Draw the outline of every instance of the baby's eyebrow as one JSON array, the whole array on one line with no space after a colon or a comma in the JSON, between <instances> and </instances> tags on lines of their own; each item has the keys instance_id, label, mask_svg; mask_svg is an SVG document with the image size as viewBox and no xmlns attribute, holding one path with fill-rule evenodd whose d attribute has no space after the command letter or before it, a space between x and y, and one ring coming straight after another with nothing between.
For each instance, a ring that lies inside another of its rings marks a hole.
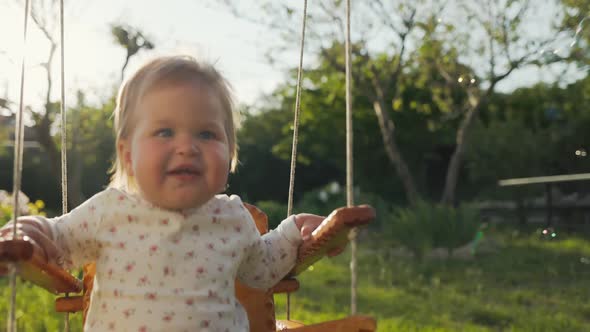
<instances>
[{"instance_id":1,"label":"baby's eyebrow","mask_svg":"<svg viewBox=\"0 0 590 332\"><path fill-rule=\"evenodd\" d=\"M158 120L157 119L154 123L155 125L160 126L168 126L172 123L168 120L162 119Z\"/></svg>"},{"instance_id":2,"label":"baby's eyebrow","mask_svg":"<svg viewBox=\"0 0 590 332\"><path fill-rule=\"evenodd\" d=\"M200 119L190 126L196 126L192 129L198 130L207 129L220 129L220 130L224 128L224 124L214 120L207 120L209 119L202 120ZM152 126L157 127L169 127L178 125L178 123L173 120L163 118L161 119L156 119L152 122ZM186 123L182 125L187 125Z\"/></svg>"},{"instance_id":3,"label":"baby's eyebrow","mask_svg":"<svg viewBox=\"0 0 590 332\"><path fill-rule=\"evenodd\" d=\"M210 128L222 128L223 126L224 125L216 121L204 121L198 123L199 127Z\"/></svg>"}]
</instances>

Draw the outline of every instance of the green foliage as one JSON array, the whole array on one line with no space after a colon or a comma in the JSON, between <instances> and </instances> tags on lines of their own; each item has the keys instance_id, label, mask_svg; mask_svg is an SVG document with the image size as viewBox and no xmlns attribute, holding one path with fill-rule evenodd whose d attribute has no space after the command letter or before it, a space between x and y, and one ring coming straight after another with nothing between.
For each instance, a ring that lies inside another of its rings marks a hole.
<instances>
[{"instance_id":1,"label":"green foliage","mask_svg":"<svg viewBox=\"0 0 590 332\"><path fill-rule=\"evenodd\" d=\"M313 190L308 191L295 203L293 213L311 213L319 215L327 216L335 209L346 206L346 197L345 188L336 182L333 182L329 184ZM377 195L366 193L358 193L358 189L355 198L355 205L367 204L373 207L377 213L377 218L368 226L372 229L379 229L381 226L381 221L385 219L391 208L389 203ZM287 202L281 203L274 201L258 201L255 205L267 214L269 221L269 228L275 228L287 215Z\"/></svg>"},{"instance_id":2,"label":"green foliage","mask_svg":"<svg viewBox=\"0 0 590 332\"><path fill-rule=\"evenodd\" d=\"M17 317L17 330L25 332L44 332L63 331L64 321L64 314L55 312L55 295L29 283L19 281L17 288L16 317ZM5 300L0 302L0 326L5 328L7 316L6 314L9 310L9 300L11 291L6 277L0 280L0 296ZM70 314L70 325L71 331L82 331L81 313Z\"/></svg>"},{"instance_id":3,"label":"green foliage","mask_svg":"<svg viewBox=\"0 0 590 332\"><path fill-rule=\"evenodd\" d=\"M440 222L435 218L437 217L430 205L423 202L419 202L414 209L410 208L400 209L391 217L392 221L390 223L388 233L394 240L408 249L419 259L420 259L430 250L434 247L435 237L440 227Z\"/></svg>"},{"instance_id":4,"label":"green foliage","mask_svg":"<svg viewBox=\"0 0 590 332\"><path fill-rule=\"evenodd\" d=\"M414 28L409 34L404 56L400 56L401 47L389 47L374 51L363 42L353 44L353 100L355 183L360 184L363 192L372 192L393 204L405 204L405 195L396 170L387 156L374 108L376 90L373 80L383 88L385 108L395 126L395 139L423 197L434 200L438 199L444 184L448 161L455 145L455 135L468 101L467 92L481 96L482 69L468 63L482 63L483 58L472 59L465 33L474 23L469 16L467 22L443 20L426 2L403 1L395 5L384 3L385 8L394 8L392 19L403 16L407 21L400 21L400 31L404 30L414 7L419 8ZM493 192L494 199L509 197L511 193L495 190L498 178L576 172L588 169L588 163L573 157L572 151L589 141L588 132L588 82L581 82L565 87L540 85L508 94L493 94L480 114L481 121L468 137L468 163L458 188L460 199ZM344 178L346 166L345 140L344 45L336 39L321 34L323 46L316 59L304 72L295 194L297 201L310 190ZM286 203L288 189L296 72L294 68L271 95L255 103L262 106L244 111L243 127L239 134L241 164L230 180L230 190L251 202L273 200ZM106 173L114 154L111 114L114 107L114 97L103 101L102 105L88 105L81 91L77 105L69 110L70 132L68 148L72 177L80 169L84 195L89 196L103 188L109 180ZM34 197L43 199L52 210L59 210L58 177L49 172L47 156L43 151L26 151L24 189ZM139 29L121 25L112 27L112 33L117 43L132 51L149 42ZM509 29L511 38L520 19L516 17L501 24L491 24L494 40L498 45L510 41L500 39L499 30ZM563 0L563 4L578 10L567 13L567 17L585 15L586 2ZM7 168L0 168L0 188L9 188L11 173ZM497 5L517 14L522 1L510 1ZM390 28L371 19L360 21L377 30ZM550 108L560 110L560 118L551 120L543 114ZM11 164L9 149L2 149L0 164ZM327 1L326 8L344 9L342 2ZM283 24L276 9L266 18ZM446 76L463 78L462 84L450 84ZM322 14L309 20L323 24ZM293 9L292 5L284 5L280 12ZM361 11L359 15L372 15L373 10ZM376 6L366 2L366 9ZM516 54L521 44L514 44ZM59 104L51 103L51 108L58 108ZM498 59L498 68L505 62Z\"/></svg>"},{"instance_id":5,"label":"green foliage","mask_svg":"<svg viewBox=\"0 0 590 332\"><path fill-rule=\"evenodd\" d=\"M496 199L512 199L515 192L508 188L500 188L496 185L500 179L586 172L590 166L590 158L575 154L580 149L589 151L590 134L587 129L590 124L590 116L587 110L590 105L590 78L585 78L562 88L556 85L540 84L531 87L518 89L510 94L499 94L494 96L482 111L480 121L474 124L466 154L467 183L463 188L467 195ZM531 196L539 193L543 188L538 186L530 186L525 188L519 188L519 196Z\"/></svg>"},{"instance_id":6,"label":"green foliage","mask_svg":"<svg viewBox=\"0 0 590 332\"><path fill-rule=\"evenodd\" d=\"M235 174L230 174L229 185L229 190L233 193L239 194L244 201L255 202L259 201L272 200L280 202L287 202L289 179L289 161L279 158L273 152L273 145L285 135L282 129L285 124L290 122L290 114L272 110L262 115L249 113L245 111L242 117L242 126L238 133L239 155L240 161ZM302 186L298 186L295 190L303 190Z\"/></svg>"},{"instance_id":7,"label":"green foliage","mask_svg":"<svg viewBox=\"0 0 590 332\"><path fill-rule=\"evenodd\" d=\"M297 203L294 209L296 213L301 213L306 212L326 216L330 214L333 210L347 205L346 188L337 182L332 183L310 191L306 192ZM357 189L354 192L354 205L361 205L366 204L371 206L376 210L377 216L376 220L372 221L368 227L375 230L380 229L381 225L391 209L391 204L378 195L362 192Z\"/></svg>"},{"instance_id":8,"label":"green foliage","mask_svg":"<svg viewBox=\"0 0 590 332\"><path fill-rule=\"evenodd\" d=\"M535 131L521 122L513 121L499 121L493 120L486 126L480 122L476 124L471 136L471 142L466 157L466 166L470 180L474 183L480 183L485 188L490 188L486 191L482 189L479 193L483 195L491 195L496 199L506 194L506 188L497 188L497 181L501 179L540 176L552 173L546 162L553 158L556 150L551 138L552 131L548 129L539 129ZM502 155L502 162L497 161ZM523 188L527 190L536 188ZM538 149L540 145L544 149Z\"/></svg>"},{"instance_id":9,"label":"green foliage","mask_svg":"<svg viewBox=\"0 0 590 332\"><path fill-rule=\"evenodd\" d=\"M0 145L4 145L4 142L8 142L9 137L11 132L9 127L8 126L4 126L0 124ZM0 157L4 156L6 155L8 151L7 150L9 149L0 148ZM3 109L1 107L2 98L0 98L0 111ZM1 116L2 118L2 113L0 112L0 118Z\"/></svg>"},{"instance_id":10,"label":"green foliage","mask_svg":"<svg viewBox=\"0 0 590 332\"><path fill-rule=\"evenodd\" d=\"M506 311L499 308L483 308L479 307L473 309L469 314L471 317L471 321L476 324L481 325L493 327L496 326L500 328L507 326L511 322L512 318L509 312Z\"/></svg>"},{"instance_id":11,"label":"green foliage","mask_svg":"<svg viewBox=\"0 0 590 332\"><path fill-rule=\"evenodd\" d=\"M587 65L590 61L588 55L590 36L589 24L590 8L590 3L586 0L561 0L560 3L565 9L561 17L560 28L568 32L568 36L572 39L570 42L570 50L569 60L574 61L581 65Z\"/></svg>"},{"instance_id":12,"label":"green foliage","mask_svg":"<svg viewBox=\"0 0 590 332\"><path fill-rule=\"evenodd\" d=\"M12 213L12 208L8 205L4 205L0 204L0 226L2 226L6 224L11 218L13 211Z\"/></svg>"},{"instance_id":13,"label":"green foliage","mask_svg":"<svg viewBox=\"0 0 590 332\"><path fill-rule=\"evenodd\" d=\"M481 221L479 217L479 211L473 206L465 204L457 208L439 205L437 209L441 216L442 217L446 217L446 219L441 219L442 225L442 229L438 237L438 241L434 244L446 248L450 251L466 244L473 239L481 225Z\"/></svg>"},{"instance_id":14,"label":"green foliage","mask_svg":"<svg viewBox=\"0 0 590 332\"><path fill-rule=\"evenodd\" d=\"M153 43L145 37L143 33L137 29L130 26L124 25L113 25L111 28L111 33L114 38L114 42L118 44L127 50L131 56L137 53L141 48L152 49L155 47Z\"/></svg>"},{"instance_id":15,"label":"green foliage","mask_svg":"<svg viewBox=\"0 0 590 332\"><path fill-rule=\"evenodd\" d=\"M452 108L463 103L467 98L460 88L447 86L435 66L429 62L433 58L446 58L444 65L466 74L470 73L469 68L459 64L457 52L443 49L442 41L431 39L431 46L419 50L420 55L415 66L410 66L400 74L395 89L384 83L386 106L392 107L384 110L389 113L397 128L405 128L396 132L396 141L414 174L425 174L429 168L429 159L445 159L438 152L440 147L452 144L459 119L453 114ZM298 179L296 189L298 194L344 178L346 168L345 131L345 105L344 72L334 69L344 65L343 47L341 43L335 42L328 48L324 49L317 64L303 73L306 81L302 91L297 163ZM395 170L387 156L374 108L374 89L371 82L375 79L386 83L395 74L399 60L398 55L383 52L370 56L353 57L356 87L353 91L353 102L355 181L363 184L363 191L372 192L388 197L394 202L403 203L405 196ZM251 176L258 173L264 174L265 183L288 184L288 168L276 160L287 163L291 156L293 109L295 101L293 84L291 80L277 88L272 96L265 100L261 109L251 110L245 117L239 139L244 172ZM249 168L249 153L255 153L258 165L266 163L276 171L269 172L262 169ZM416 176L421 187L429 187L428 177ZM354 45L356 52L362 52L364 45ZM256 190L249 186L246 191ZM292 70L290 79L296 74Z\"/></svg>"},{"instance_id":16,"label":"green foliage","mask_svg":"<svg viewBox=\"0 0 590 332\"><path fill-rule=\"evenodd\" d=\"M83 93L79 91L77 103L68 110L68 172L70 179L79 175L83 193L88 197L103 189L109 181L107 172L112 162L115 150L112 117L115 101L114 97L107 100L101 105L97 106L88 105ZM55 176L52 171L47 153L39 149L28 149L24 152L22 184L22 191L27 193L31 198L43 200L47 207L48 214L52 215L61 210L61 198L59 176ZM0 167L0 188L12 188L12 167ZM13 165L13 152L9 151L6 156L0 155L0 165ZM57 147L61 149L61 134L57 133L54 138Z\"/></svg>"},{"instance_id":17,"label":"green foliage","mask_svg":"<svg viewBox=\"0 0 590 332\"><path fill-rule=\"evenodd\" d=\"M387 236L411 251L419 260L433 248L445 248L450 252L454 249L466 244L473 239L480 225L478 210L468 205L463 205L457 208L439 204L434 204L421 201L414 206L406 208L399 208L390 216L387 224L385 225Z\"/></svg>"},{"instance_id":18,"label":"green foliage","mask_svg":"<svg viewBox=\"0 0 590 332\"><path fill-rule=\"evenodd\" d=\"M78 95L77 105L69 110L70 124L69 128L70 134L68 150L69 158L71 164L69 172L71 177L78 171L81 178L83 192L88 196L92 195L105 187L108 182L108 176L107 172L111 165L115 154L115 138L113 128L113 123L112 114L115 107L115 98L111 97L101 105L97 106L91 106L86 102L84 94L80 92Z\"/></svg>"},{"instance_id":19,"label":"green foliage","mask_svg":"<svg viewBox=\"0 0 590 332\"><path fill-rule=\"evenodd\" d=\"M4 225L11 220L14 212L13 209L13 205L0 202L0 227ZM43 211L45 207L45 203L40 200L36 200L35 202L31 202L27 203L27 208L26 215L40 215L44 216L45 212Z\"/></svg>"}]
</instances>

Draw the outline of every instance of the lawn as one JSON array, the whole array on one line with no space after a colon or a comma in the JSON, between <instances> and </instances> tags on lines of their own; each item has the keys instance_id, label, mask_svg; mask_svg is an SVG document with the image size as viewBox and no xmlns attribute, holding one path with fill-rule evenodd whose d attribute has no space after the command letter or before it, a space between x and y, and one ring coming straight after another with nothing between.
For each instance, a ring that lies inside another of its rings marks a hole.
<instances>
[{"instance_id":1,"label":"lawn","mask_svg":"<svg viewBox=\"0 0 590 332\"><path fill-rule=\"evenodd\" d=\"M471 261L451 260L428 260L418 263L411 259L385 254L386 250L362 250L359 263L358 312L376 317L379 331L590 331L590 241L581 237L561 235L552 240L541 240L537 235L519 235L514 232L494 235L500 245L496 252L478 256ZM309 323L343 317L349 312L349 285L348 256L324 260L300 277L302 288L292 299L292 318ZM280 313L278 318L285 318L285 296L280 296L276 302Z\"/></svg>"},{"instance_id":2,"label":"lawn","mask_svg":"<svg viewBox=\"0 0 590 332\"><path fill-rule=\"evenodd\" d=\"M358 304L359 312L376 317L379 331L590 331L590 241L578 236L559 234L554 240L543 240L529 232L523 235L512 232L502 232L493 236L500 245L495 252L478 255L474 260L425 260L419 263L408 257L400 257L384 246L380 247L367 239L360 242ZM309 323L344 317L349 311L349 257L347 253L338 257L321 261L299 278L303 287L292 297L292 318ZM62 323L61 315L53 314L53 295L22 283L18 291L18 303L19 331L57 331ZM4 300L0 304L0 326L4 328L8 304L9 294L6 280L0 280ZM285 318L285 296L277 296L278 318ZM74 315L72 332L80 329L79 315ZM368 243L373 243L370 250Z\"/></svg>"}]
</instances>

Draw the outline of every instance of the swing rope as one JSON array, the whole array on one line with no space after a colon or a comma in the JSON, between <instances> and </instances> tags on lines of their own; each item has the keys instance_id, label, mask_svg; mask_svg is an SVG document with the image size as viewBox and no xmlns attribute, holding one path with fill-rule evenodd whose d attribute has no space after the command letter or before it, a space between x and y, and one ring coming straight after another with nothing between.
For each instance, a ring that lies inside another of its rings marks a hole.
<instances>
[{"instance_id":1,"label":"swing rope","mask_svg":"<svg viewBox=\"0 0 590 332\"><path fill-rule=\"evenodd\" d=\"M21 65L20 92L19 99L19 108L16 114L13 177L13 221L14 219L12 236L15 240L17 237L17 225L16 221L19 216L19 199L22 181L22 169L24 149L24 124L23 120L24 106L24 92L26 53L28 21L30 14L30 1L26 0L25 5L23 40L23 51ZM64 46L65 42L64 34L65 30L64 17L64 1L60 0L60 35L61 51L60 55L61 61L61 88L61 103L60 107L61 119L61 169L62 209L63 214L68 213L67 196L67 137L66 133L67 123L65 103L65 50ZM7 331L12 332L16 332L16 279L17 273L15 264L11 264L10 279L10 285L11 291L9 315L7 322ZM64 331L69 332L69 313L65 313Z\"/></svg>"},{"instance_id":2,"label":"swing rope","mask_svg":"<svg viewBox=\"0 0 590 332\"><path fill-rule=\"evenodd\" d=\"M62 202L62 214L66 214L68 211L68 192L67 169L68 171L67 162L67 124L65 90L65 46L64 29L65 25L64 20L64 1L60 0L60 35L61 51L60 56L61 64L60 68L61 80L61 105L60 109L61 117L61 176ZM70 332L69 323L69 312L66 312L64 316L64 332ZM66 292L65 297L70 296Z\"/></svg>"},{"instance_id":3,"label":"swing rope","mask_svg":"<svg viewBox=\"0 0 590 332\"><path fill-rule=\"evenodd\" d=\"M353 138L352 105L351 88L352 84L351 73L350 18L351 7L350 0L346 1L346 27L345 50L345 63L346 79L345 83L346 103L346 185L347 207L352 207L354 203L353 172ZM301 86L303 66L303 59L305 35L307 16L307 0L304 1L299 61L296 89L296 97L293 127L293 134L288 201L287 216L292 215L297 150L299 122L301 98ZM356 314L357 310L357 244L356 240L357 232L356 227L349 232L349 239L351 243L351 260L350 264L351 278L351 314ZM290 292L287 295L287 320L290 320Z\"/></svg>"},{"instance_id":4,"label":"swing rope","mask_svg":"<svg viewBox=\"0 0 590 332\"><path fill-rule=\"evenodd\" d=\"M13 172L13 221L14 219L12 234L14 240L17 236L17 225L16 221L19 216L19 195L21 186L22 168L24 133L24 124L23 120L24 106L24 92L25 70L26 55L27 35L28 19L30 8L30 1L26 0L25 5L23 39L23 47L21 61L19 108L16 115L14 139L15 139L14 151ZM17 273L15 264L10 264L10 285L11 291L9 315L7 322L7 332L16 332L16 281Z\"/></svg>"},{"instance_id":5,"label":"swing rope","mask_svg":"<svg viewBox=\"0 0 590 332\"><path fill-rule=\"evenodd\" d=\"M346 1L346 26L345 55L345 62L346 78L345 82L346 100L346 184L347 206L351 208L354 204L353 171L353 133L352 110L352 104L351 87L352 83L351 74L351 58L350 35L350 0ZM356 241L357 229L353 228L349 234L349 239L351 243L351 259L350 263L351 281L351 314L355 315L357 311L357 258L357 243Z\"/></svg>"},{"instance_id":6,"label":"swing rope","mask_svg":"<svg viewBox=\"0 0 590 332\"><path fill-rule=\"evenodd\" d=\"M290 170L290 178L288 200L287 216L292 215L295 175L298 138L299 119L300 111L301 85L303 66L303 60L306 24L307 18L307 0L304 0L303 14L301 34L300 49L299 62L296 87L296 99L293 126L293 131L292 150ZM287 320L290 320L290 293L287 293Z\"/></svg>"},{"instance_id":7,"label":"swing rope","mask_svg":"<svg viewBox=\"0 0 590 332\"><path fill-rule=\"evenodd\" d=\"M67 131L65 90L65 49L64 45L65 40L64 35L64 4L63 0L60 0L60 29L61 51L60 57L61 59L61 118L61 172L62 180L61 178L62 198L62 213L65 214L68 212L68 200L67 161Z\"/></svg>"},{"instance_id":8,"label":"swing rope","mask_svg":"<svg viewBox=\"0 0 590 332\"><path fill-rule=\"evenodd\" d=\"M307 17L307 0L305 0L304 3L301 36L300 47L299 62L296 86L296 99L293 126L293 132L292 149L290 171L290 178L288 200L287 216L292 215L295 177L296 162L298 139L298 134L300 110L301 86L303 66L303 60L305 37L305 33Z\"/></svg>"}]
</instances>

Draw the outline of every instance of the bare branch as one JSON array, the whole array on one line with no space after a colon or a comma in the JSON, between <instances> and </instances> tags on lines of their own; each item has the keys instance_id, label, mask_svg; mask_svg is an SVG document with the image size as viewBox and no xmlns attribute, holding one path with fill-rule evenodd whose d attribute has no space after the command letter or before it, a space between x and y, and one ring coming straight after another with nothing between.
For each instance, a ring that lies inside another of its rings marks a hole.
<instances>
[{"instance_id":1,"label":"bare branch","mask_svg":"<svg viewBox=\"0 0 590 332\"><path fill-rule=\"evenodd\" d=\"M31 11L31 17L37 27L41 30L45 37L49 40L51 44L55 44L56 43L54 38L49 28L48 29L48 24L45 20L45 16L44 15L40 15L38 10L37 10L35 6L32 6Z\"/></svg>"},{"instance_id":2,"label":"bare branch","mask_svg":"<svg viewBox=\"0 0 590 332\"><path fill-rule=\"evenodd\" d=\"M342 18L341 16L337 15L338 11L339 8L333 8L335 7L329 8L327 7L328 2L320 1L318 3L321 9L323 10L324 14L328 16L328 20L324 21L324 23L328 23L332 24L335 22L338 24L339 28L338 30L342 33L341 34L339 40L344 40L345 23Z\"/></svg>"},{"instance_id":3,"label":"bare branch","mask_svg":"<svg viewBox=\"0 0 590 332\"><path fill-rule=\"evenodd\" d=\"M386 9L384 5L382 0L376 0L372 1L369 1L369 6L373 13L379 17L382 23L394 32L397 37L403 34L403 33L399 28L395 26L393 18L389 14L390 11Z\"/></svg>"},{"instance_id":4,"label":"bare branch","mask_svg":"<svg viewBox=\"0 0 590 332\"><path fill-rule=\"evenodd\" d=\"M415 26L415 20L414 22L416 11L416 7L413 7L409 18L405 22L406 30L403 34L398 37L400 37L401 47L398 57L396 68L391 76L390 80L390 84L394 81L395 90L394 96L398 95L397 94L399 84L395 84L398 82L404 63L403 59L405 55L407 43L407 38L408 36Z\"/></svg>"}]
</instances>

